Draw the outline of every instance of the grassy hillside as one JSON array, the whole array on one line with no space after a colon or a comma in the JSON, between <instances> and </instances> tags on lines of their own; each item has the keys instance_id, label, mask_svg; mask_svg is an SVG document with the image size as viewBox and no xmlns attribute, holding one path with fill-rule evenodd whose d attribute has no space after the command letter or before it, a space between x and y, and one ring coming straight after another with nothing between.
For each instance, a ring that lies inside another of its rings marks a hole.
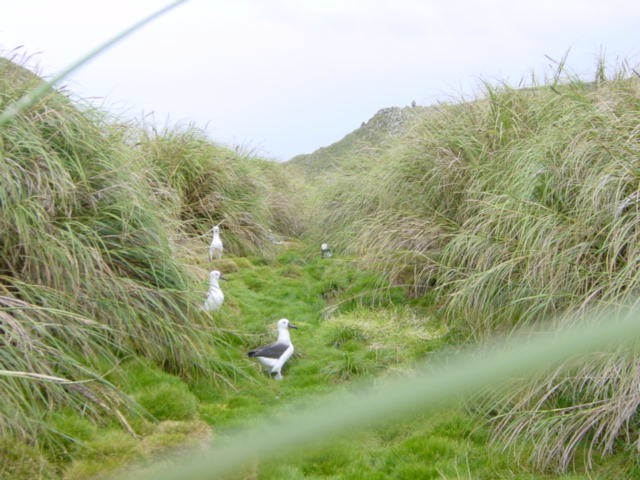
<instances>
[{"instance_id":1,"label":"grassy hillside","mask_svg":"<svg viewBox=\"0 0 640 480\"><path fill-rule=\"evenodd\" d=\"M383 274L393 284L404 285L411 295L421 296L428 292L463 338L481 339L520 326L537 324L599 308L637 304L639 291L638 166L640 111L640 82L637 75L621 72L607 80L598 69L598 79L590 84L571 78L568 82L522 89L488 86L484 96L473 102L439 106L414 122L392 142L372 155L363 157L352 148L344 152L360 164L360 174L338 177L329 165L326 179L315 184L313 193L316 204L308 233L313 242L328 241L337 251L361 257L361 266ZM595 355L537 382L529 382L504 394L504 400L491 398L492 411L501 403L497 435L507 441L524 435L536 441L533 456L541 466L565 469L582 439L601 452L610 452L625 441L636 442L635 413L640 401L636 353L627 351L614 355ZM304 161L312 166L309 177L314 179L328 149Z\"/></svg>"},{"instance_id":2,"label":"grassy hillside","mask_svg":"<svg viewBox=\"0 0 640 480\"><path fill-rule=\"evenodd\" d=\"M271 163L257 159L244 158L213 145L195 130L165 132L159 136L106 118L101 112L78 106L62 93L53 92L0 130L0 224L0 357L2 361L0 400L0 430L4 444L25 443L42 448L63 443L54 421L60 411L79 412L91 422L117 421L133 435L136 429L131 424L143 415L137 405L105 377L127 358L142 358L167 372L189 379L204 376L224 382L237 375L237 368L220 358L218 328L198 308L206 288L207 270L195 270L182 259L186 243L195 241L205 252L212 224L221 222L229 252L261 252L266 256L273 247L272 236L289 235L287 228L295 229L289 205L273 191L285 183ZM0 110L40 82L39 78L5 59L0 62Z\"/></svg>"},{"instance_id":3,"label":"grassy hillside","mask_svg":"<svg viewBox=\"0 0 640 480\"><path fill-rule=\"evenodd\" d=\"M221 441L236 428L279 419L283 409L316 405L326 394L374 384L387 377L410 375L417 361L448 358L465 342L482 340L498 332L598 307L635 303L637 294L637 165L640 85L637 78L623 75L589 84L576 81L527 89L487 88L486 96L470 103L384 110L335 145L281 165L242 155L212 143L199 129L177 127L163 131L120 123L55 91L0 129L0 249L0 478L97 478L129 468L130 476L169 469L168 451ZM411 478L606 479L636 475L638 380L634 350L579 359L550 376L530 379L447 406L444 411L341 436L292 458L266 459L248 466L237 478ZM279 383L268 377L244 352L273 338L273 323L284 316L297 324L296 352ZM41 79L4 59L0 64L0 111ZM226 275L224 308L211 314L200 311L212 267ZM211 263L206 256L212 225L221 225L226 257ZM335 257L321 260L318 247L325 240L333 246Z\"/></svg>"},{"instance_id":4,"label":"grassy hillside","mask_svg":"<svg viewBox=\"0 0 640 480\"><path fill-rule=\"evenodd\" d=\"M331 173L337 170L342 173L351 169L360 169L367 158L375 158L377 154L386 150L411 128L414 123L427 116L434 108L428 107L414 106L416 107L391 107L383 109L366 122L362 123L361 127L348 134L342 139L328 146L320 148L311 154L302 154L294 157L288 163L290 167L299 169L309 180L322 182Z\"/></svg>"}]
</instances>

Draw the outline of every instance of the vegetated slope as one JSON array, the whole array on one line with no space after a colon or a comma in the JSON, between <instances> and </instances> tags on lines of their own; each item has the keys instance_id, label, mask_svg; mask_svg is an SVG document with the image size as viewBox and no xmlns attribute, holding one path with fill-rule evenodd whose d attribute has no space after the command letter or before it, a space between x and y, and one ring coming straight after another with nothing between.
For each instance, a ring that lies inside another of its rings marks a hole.
<instances>
[{"instance_id":1,"label":"vegetated slope","mask_svg":"<svg viewBox=\"0 0 640 480\"><path fill-rule=\"evenodd\" d=\"M416 297L429 291L462 334L480 339L495 332L587 311L591 308L637 305L640 288L639 170L640 136L640 79L623 71L608 80L599 68L596 81L588 84L576 79L550 85L519 89L487 86L486 96L472 102L439 106L418 118L394 141L377 148L375 155L363 156L343 141L303 159L313 184L315 207L309 232L314 242L329 241L336 249L362 258L362 265L384 273L394 283L406 285ZM517 391L505 392L506 403L492 397L491 409L502 413L497 433L507 440L524 435L536 441L533 458L545 467L565 469L584 440L598 451L609 452L626 441L629 449L639 439L634 419L640 398L636 351L615 355L593 356L538 382L527 382ZM336 175L334 165L352 164L348 175ZM322 170L328 151L339 156Z\"/></svg>"},{"instance_id":2,"label":"vegetated slope","mask_svg":"<svg viewBox=\"0 0 640 480\"><path fill-rule=\"evenodd\" d=\"M311 181L321 179L334 170L344 170L350 167L361 168L362 164L357 160L376 155L376 152L382 151L387 148L410 129L415 122L434 109L430 107L414 106L412 107L389 107L380 110L370 119L362 124L359 128L348 134L342 139L326 147L322 147L310 154L297 155L288 162L289 165L298 169Z\"/></svg>"},{"instance_id":3,"label":"vegetated slope","mask_svg":"<svg viewBox=\"0 0 640 480\"><path fill-rule=\"evenodd\" d=\"M216 355L217 334L210 318L198 310L207 271L196 277L176 255L187 242L201 242L205 251L212 225L221 221L229 251L258 251L268 255L273 236L290 234L285 228L295 229L294 207L272 192L289 182L279 177L279 169L269 162L240 156L212 144L193 128L155 134L105 117L100 111L77 105L61 92L53 92L0 129L0 361L2 365L0 397L0 433L3 445L29 444L54 449L57 442L63 440L51 429L50 418L64 409L79 412L99 423L111 417L130 430L138 408L103 377L124 359L138 356L182 377L222 378L238 373ZM38 77L7 59L0 59L0 111L41 82Z\"/></svg>"},{"instance_id":4,"label":"vegetated slope","mask_svg":"<svg viewBox=\"0 0 640 480\"><path fill-rule=\"evenodd\" d=\"M311 154L299 155L282 165L294 176L305 179L302 185L298 188L307 198L306 209L303 213L305 227L305 237L317 243L339 238L334 234L326 233L324 229L339 226L344 227L341 238L353 238L354 234L349 230L353 224L352 219L376 208L378 191L381 187L377 184L375 172L384 166L385 158L420 121L435 112L434 107L411 106L413 107L391 107L382 109L360 127L332 145L320 148ZM322 222L328 220L327 225Z\"/></svg>"},{"instance_id":5,"label":"vegetated slope","mask_svg":"<svg viewBox=\"0 0 640 480\"><path fill-rule=\"evenodd\" d=\"M295 181L291 176L285 176L277 164L257 158L244 156L210 141L202 131L192 127L162 130L148 129L140 133L136 147L152 167L153 178L158 180L159 195L178 221L176 227L188 236L210 235L205 239L209 242L212 225L219 224L224 234L226 251L238 255L255 254L270 255L274 242L281 234L296 235L303 231L294 189Z\"/></svg>"},{"instance_id":6,"label":"vegetated slope","mask_svg":"<svg viewBox=\"0 0 640 480\"><path fill-rule=\"evenodd\" d=\"M537 292L541 312L563 312L585 299L612 299L606 279L634 271L634 190L638 95L636 80L620 80L589 86L578 83L546 89L490 91L487 100L426 110L396 132L370 133L375 149L361 149L363 137L344 150L367 154L337 158L331 174L314 175L312 205L324 207L311 217L314 208L305 209L314 229L304 226L289 170L212 145L196 128L158 132L116 124L92 109L80 109L62 94L52 94L0 130L2 249L0 310L4 390L0 404L1 455L6 458L33 447L53 458L69 456L66 439L51 430L65 422L90 439L96 450L129 454L136 440L96 435L92 428L111 417L133 431L145 424L134 415L135 404L103 379L107 373L117 386L123 360L145 384L139 396L160 419L170 410L189 420L197 416L198 399L168 371L188 379L215 399L215 379L239 378L245 373L224 356L228 334L212 326L211 318L199 312L205 268L196 262L181 263L206 251L209 227L220 222L231 254L260 254L257 263L267 263L279 236L300 233L335 244L339 250L352 252L418 297L428 289L451 319L465 318L463 325L478 336L508 324L535 320L536 290L545 279L554 279L548 291ZM541 458L554 460L563 469L583 436L594 431L593 439L604 451L630 427L637 396L633 356L615 356L573 372L568 380L560 374L515 396L514 415L526 421L504 423L502 433L530 434ZM371 315L366 312L330 334L337 347L328 375L367 375L393 363L393 344L373 352L362 338L373 336L362 321ZM1 109L40 80L7 61L0 65ZM617 235L592 238L600 214L582 221L576 208L585 203L613 213ZM598 276L599 260L608 259L608 242L623 237L622 264L604 263L610 269ZM613 158L601 187L580 193L592 167L607 165L607 158ZM237 305L229 298L228 308L249 308L247 323L259 333L264 305ZM249 271L241 276L250 298L262 287ZM146 378L154 368L166 382L161 389ZM284 270L292 279L304 273L293 260ZM567 279L587 273L576 294ZM536 171L516 161L536 159ZM384 331L386 312L372 329ZM554 255L545 256L547 245L537 235L549 240ZM549 213L554 228L540 229ZM319 363L305 363L314 377ZM579 236L562 238L552 236L566 231ZM619 292L634 292L631 280ZM532 289L521 299L522 283ZM490 408L500 412L501 405L492 400ZM419 435L407 448L422 444ZM415 319L407 312L408 327ZM213 404L211 412L226 406ZM145 358L147 367L134 359Z\"/></svg>"}]
</instances>

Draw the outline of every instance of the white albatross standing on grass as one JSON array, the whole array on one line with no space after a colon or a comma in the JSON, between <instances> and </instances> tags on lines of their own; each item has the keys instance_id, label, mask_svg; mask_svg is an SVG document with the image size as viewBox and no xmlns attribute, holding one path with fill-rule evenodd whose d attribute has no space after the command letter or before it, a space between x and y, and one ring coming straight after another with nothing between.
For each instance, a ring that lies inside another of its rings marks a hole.
<instances>
[{"instance_id":1,"label":"white albatross standing on grass","mask_svg":"<svg viewBox=\"0 0 640 480\"><path fill-rule=\"evenodd\" d=\"M221 274L218 270L212 270L209 275L210 281L210 285L207 297L202 308L203 310L208 311L214 311L220 308L224 301L224 294L222 290L219 285L219 280L224 279Z\"/></svg>"},{"instance_id":2,"label":"white albatross standing on grass","mask_svg":"<svg viewBox=\"0 0 640 480\"><path fill-rule=\"evenodd\" d=\"M220 230L218 225L213 227L213 234L212 241L209 247L209 260L217 259L221 259L223 254L223 244L220 237Z\"/></svg>"},{"instance_id":3,"label":"white albatross standing on grass","mask_svg":"<svg viewBox=\"0 0 640 480\"><path fill-rule=\"evenodd\" d=\"M257 348L248 352L248 357L254 357L265 366L270 369L270 373L275 375L276 380L283 379L281 371L284 365L295 351L290 337L289 328L298 328L290 323L288 319L284 318L277 321L278 335L276 342L268 345Z\"/></svg>"}]
</instances>

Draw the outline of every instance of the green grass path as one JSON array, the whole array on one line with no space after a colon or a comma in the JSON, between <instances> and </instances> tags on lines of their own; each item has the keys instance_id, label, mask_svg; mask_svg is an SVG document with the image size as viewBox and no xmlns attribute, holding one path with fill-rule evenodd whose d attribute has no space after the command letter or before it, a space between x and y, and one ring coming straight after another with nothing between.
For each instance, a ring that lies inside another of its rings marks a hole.
<instances>
[{"instance_id":1,"label":"green grass path","mask_svg":"<svg viewBox=\"0 0 640 480\"><path fill-rule=\"evenodd\" d=\"M136 425L146 435L137 441L118 431L84 431L86 440L66 474L67 479L85 478L132 463L143 462L145 468L165 468L164 464L148 465L169 449L224 437L227 432L286 414L287 410L313 405L329 392L375 383L381 376L410 374L413 362L451 347L447 330L430 311L429 307L413 305L400 289L384 286L373 276L358 270L348 258L323 259L300 244L285 248L275 259L230 257L215 264L228 279L222 286L226 296L223 308L210 316L219 332L219 359L229 365L230 377L223 379L219 376L186 382L135 360L125 364L119 381L161 423ZM602 468L603 476L543 475L518 464L511 453L488 447L489 428L461 405L451 405L448 410L431 416L419 416L368 430L320 440L315 448L248 465L233 478L288 479L473 479L610 478ZM254 346L275 340L275 321L286 317L300 328L291 332L296 352L285 368L283 381L274 381L246 352ZM77 433L83 423L71 424ZM204 271L211 266L203 263L197 266Z\"/></svg>"}]
</instances>

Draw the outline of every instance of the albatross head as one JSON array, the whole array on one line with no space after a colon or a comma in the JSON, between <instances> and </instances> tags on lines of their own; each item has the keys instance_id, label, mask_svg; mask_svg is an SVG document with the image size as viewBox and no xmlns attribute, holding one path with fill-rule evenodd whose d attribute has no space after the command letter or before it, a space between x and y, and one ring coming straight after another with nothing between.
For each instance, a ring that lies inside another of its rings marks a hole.
<instances>
[{"instance_id":1,"label":"albatross head","mask_svg":"<svg viewBox=\"0 0 640 480\"><path fill-rule=\"evenodd\" d=\"M212 270L210 273L210 284L212 285L216 285L218 284L218 280L225 280L220 271L216 270Z\"/></svg>"},{"instance_id":2,"label":"albatross head","mask_svg":"<svg viewBox=\"0 0 640 480\"><path fill-rule=\"evenodd\" d=\"M291 323L290 323L288 319L284 318L281 318L277 323L278 330L286 330L290 328L292 328L297 329L298 327Z\"/></svg>"}]
</instances>

